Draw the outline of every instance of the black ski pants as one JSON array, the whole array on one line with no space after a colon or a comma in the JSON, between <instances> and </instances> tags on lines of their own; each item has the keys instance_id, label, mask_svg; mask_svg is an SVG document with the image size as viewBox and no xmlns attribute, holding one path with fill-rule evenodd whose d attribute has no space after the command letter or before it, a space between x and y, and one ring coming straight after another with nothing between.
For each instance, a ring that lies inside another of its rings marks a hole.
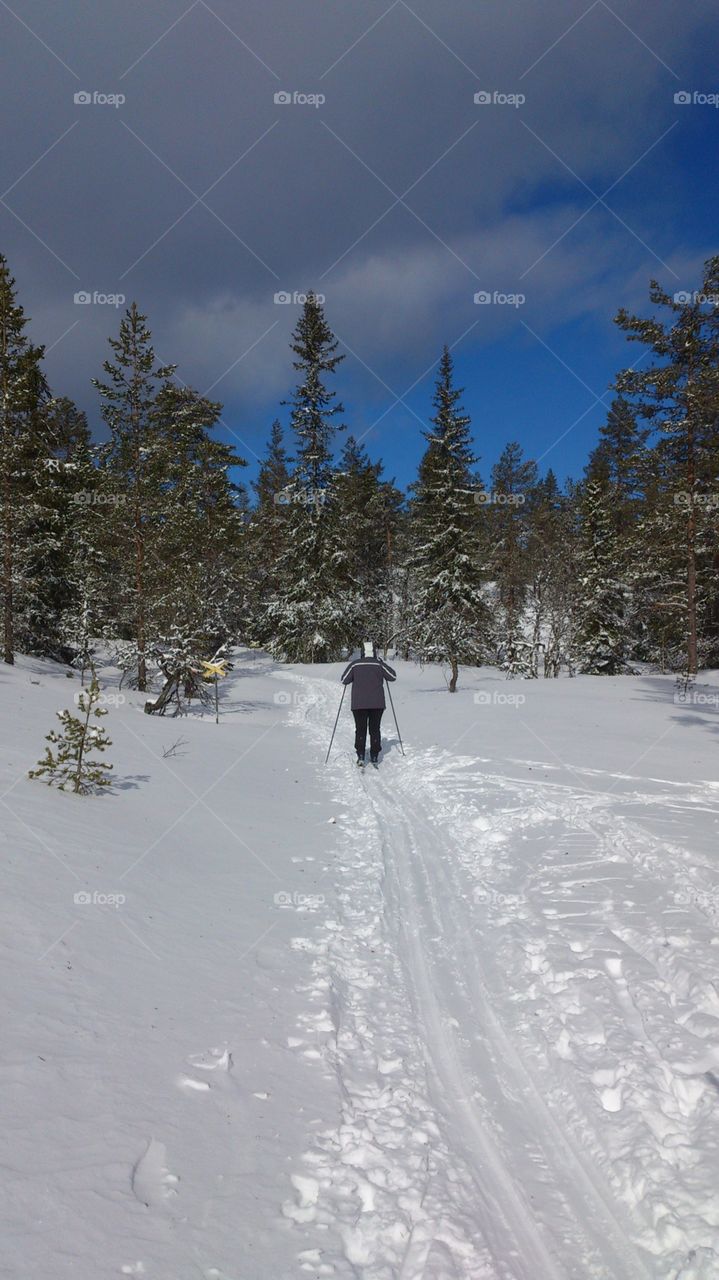
<instances>
[{"instance_id":1,"label":"black ski pants","mask_svg":"<svg viewBox=\"0 0 719 1280\"><path fill-rule=\"evenodd\" d=\"M381 750L381 737L380 726L384 708L353 710L356 728L355 739L355 748L359 757L364 759L366 743L367 730L369 726L370 740L370 752L372 757L377 757Z\"/></svg>"}]
</instances>

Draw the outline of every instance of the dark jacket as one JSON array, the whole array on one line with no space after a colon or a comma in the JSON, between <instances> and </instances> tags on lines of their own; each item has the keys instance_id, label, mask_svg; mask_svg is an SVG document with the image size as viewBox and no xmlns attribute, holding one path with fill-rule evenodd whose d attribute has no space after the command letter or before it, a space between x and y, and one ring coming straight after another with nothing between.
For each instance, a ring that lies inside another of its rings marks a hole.
<instances>
[{"instance_id":1,"label":"dark jacket","mask_svg":"<svg viewBox=\"0 0 719 1280\"><path fill-rule=\"evenodd\" d=\"M367 658L362 657L351 661L340 679L344 685L352 684L351 710L383 709L386 705L383 685L385 680L394 682L397 673L381 659L377 657Z\"/></svg>"}]
</instances>

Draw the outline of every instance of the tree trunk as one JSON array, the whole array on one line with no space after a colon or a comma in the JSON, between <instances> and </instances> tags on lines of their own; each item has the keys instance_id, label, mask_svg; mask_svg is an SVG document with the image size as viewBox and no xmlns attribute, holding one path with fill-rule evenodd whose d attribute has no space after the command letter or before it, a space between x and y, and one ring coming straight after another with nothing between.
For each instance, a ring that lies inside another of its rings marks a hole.
<instances>
[{"instance_id":1,"label":"tree trunk","mask_svg":"<svg viewBox=\"0 0 719 1280\"><path fill-rule=\"evenodd\" d=\"M147 701L144 706L144 712L147 714L158 714L164 716L166 708L172 700L174 694L178 705L174 714L177 715L180 709L179 677L167 677L164 685L158 697L153 701Z\"/></svg>"},{"instance_id":2,"label":"tree trunk","mask_svg":"<svg viewBox=\"0 0 719 1280\"><path fill-rule=\"evenodd\" d=\"M688 620L688 658L687 669L689 674L696 675L698 668L697 621L696 592L696 553L695 549L696 521L695 511L692 506L689 519L688 543L687 588Z\"/></svg>"},{"instance_id":3,"label":"tree trunk","mask_svg":"<svg viewBox=\"0 0 719 1280\"><path fill-rule=\"evenodd\" d=\"M4 518L3 523L3 598L4 662L10 665L14 665L14 610L13 587L13 535L11 483L9 474L6 470L3 487Z\"/></svg>"},{"instance_id":4,"label":"tree trunk","mask_svg":"<svg viewBox=\"0 0 719 1280\"><path fill-rule=\"evenodd\" d=\"M455 693L457 686L459 672L458 667L458 662L455 656L451 656L449 660L452 675L448 687L450 693Z\"/></svg>"},{"instance_id":5,"label":"tree trunk","mask_svg":"<svg viewBox=\"0 0 719 1280\"><path fill-rule=\"evenodd\" d=\"M696 512L694 487L696 478L694 447L694 432L691 417L688 417L687 430L687 486L689 498L689 515L687 529L687 592L688 638L687 670L690 675L696 674L698 667L697 636L697 594L696 571Z\"/></svg>"},{"instance_id":6,"label":"tree trunk","mask_svg":"<svg viewBox=\"0 0 719 1280\"><path fill-rule=\"evenodd\" d=\"M9 410L9 393L7 363L7 331L4 322L0 331L0 352L2 356L3 381L2 390L2 438L3 450L2 454L3 474L2 480L3 498L3 581L2 585L3 601L3 657L6 664L14 665L14 611L13 588L13 515L11 469L11 428Z\"/></svg>"},{"instance_id":7,"label":"tree trunk","mask_svg":"<svg viewBox=\"0 0 719 1280\"><path fill-rule=\"evenodd\" d=\"M144 568L144 548L142 534L141 512L136 507L135 516L135 570L136 606L136 642L138 658L138 691L145 692L147 688L147 676L145 650L146 639L145 632Z\"/></svg>"},{"instance_id":8,"label":"tree trunk","mask_svg":"<svg viewBox=\"0 0 719 1280\"><path fill-rule=\"evenodd\" d=\"M81 739L79 745L77 764L74 776L73 789L75 794L80 794L82 783L82 772L83 760L86 744L89 724L93 703L92 691L90 689L86 695L87 702L85 718Z\"/></svg>"}]
</instances>

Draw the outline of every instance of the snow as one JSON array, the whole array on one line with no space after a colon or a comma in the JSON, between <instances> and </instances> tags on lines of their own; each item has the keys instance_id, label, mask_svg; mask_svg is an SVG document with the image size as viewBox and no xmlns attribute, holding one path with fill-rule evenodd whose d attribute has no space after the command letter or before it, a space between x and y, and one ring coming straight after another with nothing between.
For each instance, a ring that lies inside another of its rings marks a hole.
<instances>
[{"instance_id":1,"label":"snow","mask_svg":"<svg viewBox=\"0 0 719 1280\"><path fill-rule=\"evenodd\" d=\"M329 765L322 765L339 701L342 666L284 667L244 649L221 687L221 709L174 720L143 715L145 695L130 693L104 718L114 770L108 794L78 798L27 779L58 710L71 705L80 681L53 664L27 659L0 670L0 802L5 840L3 1006L2 1275L84 1280L135 1275L151 1280L286 1280L303 1275L351 1280L715 1280L719 1272L719 1206L716 1190L719 1108L718 869L719 772L715 764L717 676L700 678L706 702L675 703L672 677L638 676L507 682L494 670L462 670L457 694L449 695L439 669L400 663L393 692L407 755L400 754L389 709L384 718L385 755L378 772L355 769L350 712L342 715ZM100 684L116 688L117 673L105 668ZM162 754L181 736L186 742L175 756Z\"/></svg>"}]
</instances>

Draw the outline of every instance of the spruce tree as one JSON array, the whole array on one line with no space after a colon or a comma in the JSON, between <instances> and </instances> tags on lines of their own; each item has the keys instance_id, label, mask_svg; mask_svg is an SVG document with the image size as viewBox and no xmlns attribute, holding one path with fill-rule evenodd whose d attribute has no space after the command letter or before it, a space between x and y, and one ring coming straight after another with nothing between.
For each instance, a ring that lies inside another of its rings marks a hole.
<instances>
[{"instance_id":1,"label":"spruce tree","mask_svg":"<svg viewBox=\"0 0 719 1280\"><path fill-rule=\"evenodd\" d=\"M152 539L162 495L157 486L158 471L155 453L158 442L157 397L160 387L174 372L174 366L157 366L147 319L133 302L121 321L119 338L110 340L113 358L103 362L108 381L93 380L102 400L102 414L110 432L110 439L101 452L101 462L117 502L115 508L108 507L107 521L114 553L113 576L115 580L118 620L121 630L133 641L137 688L146 691L149 612L161 573L161 566L154 552Z\"/></svg>"},{"instance_id":2,"label":"spruce tree","mask_svg":"<svg viewBox=\"0 0 719 1280\"><path fill-rule=\"evenodd\" d=\"M372 462L363 447L350 434L340 455L334 487L334 501L332 511L337 527L338 536L345 539L350 560L350 572L358 587L359 613L353 624L354 635L364 633L388 642L393 632L392 584L393 548L402 496L393 484L382 479L383 464Z\"/></svg>"},{"instance_id":3,"label":"spruce tree","mask_svg":"<svg viewBox=\"0 0 719 1280\"><path fill-rule=\"evenodd\" d=\"M612 527L611 510L612 500L611 491L597 480L591 480L586 483L582 504L582 521L577 568L576 613L577 620L574 648L580 671L587 674L614 675L626 670L626 587L619 577L619 553L617 537Z\"/></svg>"},{"instance_id":4,"label":"spruce tree","mask_svg":"<svg viewBox=\"0 0 719 1280\"><path fill-rule=\"evenodd\" d=\"M452 357L446 345L440 359L433 400L434 413L429 430L423 433L428 446L421 461L411 509L412 545L410 559L413 605L410 627L412 646L424 660L448 662L451 673L449 692L456 692L460 662L479 662L485 648L489 614L481 593L484 573L479 531L478 483L473 471L477 461L471 446L469 416L459 407L462 391L454 387Z\"/></svg>"},{"instance_id":5,"label":"spruce tree","mask_svg":"<svg viewBox=\"0 0 719 1280\"><path fill-rule=\"evenodd\" d=\"M163 571L152 575L156 585L149 615L154 641L199 645L198 657L207 657L221 644L234 639L245 622L248 572L246 566L246 495L243 487L231 476L247 464L232 447L212 437L222 406L199 395L193 388L167 382L158 393L152 414L154 445L148 471L159 496L149 523L154 561Z\"/></svg>"},{"instance_id":6,"label":"spruce tree","mask_svg":"<svg viewBox=\"0 0 719 1280\"><path fill-rule=\"evenodd\" d=\"M536 677L540 674L540 659L544 678L557 678L563 664L570 661L575 577L576 522L571 499L561 491L551 468L544 478L537 480L530 492L527 507L526 567L524 573L526 584L525 604L530 675Z\"/></svg>"},{"instance_id":7,"label":"spruce tree","mask_svg":"<svg viewBox=\"0 0 719 1280\"><path fill-rule=\"evenodd\" d=\"M11 275L5 258L0 254L0 480L1 604L3 623L3 660L12 665L17 644L32 648L31 605L31 586L33 551L38 547L39 537L32 538L42 518L44 488L47 484L47 472L42 463L51 456L41 410L49 392L40 364L45 350L31 343L25 332L28 321L16 297L15 281Z\"/></svg>"},{"instance_id":8,"label":"spruce tree","mask_svg":"<svg viewBox=\"0 0 719 1280\"><path fill-rule=\"evenodd\" d=\"M80 669L82 682L94 655L96 639L106 634L113 613L114 591L108 568L111 551L106 542L107 535L106 506L102 499L115 496L107 493L103 474L95 464L95 454L83 414L73 441L69 442L65 475L72 515L68 525L69 545L66 552L68 593L62 617L63 638L71 651L71 663Z\"/></svg>"},{"instance_id":9,"label":"spruce tree","mask_svg":"<svg viewBox=\"0 0 719 1280\"><path fill-rule=\"evenodd\" d=\"M352 531L338 528L333 509L336 501L332 448L339 426L335 420L345 410L325 384L344 356L335 354L338 344L324 316L323 309L312 292L307 297L293 337L294 367L301 376L291 400L291 420L296 440L295 462L287 489L287 525L285 546L277 565L278 590L264 612L263 625L274 653L290 661L314 662L336 660L351 640L361 603L359 584L352 572L348 542Z\"/></svg>"},{"instance_id":10,"label":"spruce tree","mask_svg":"<svg viewBox=\"0 0 719 1280\"><path fill-rule=\"evenodd\" d=\"M527 550L530 528L530 502L537 479L537 468L535 462L523 459L521 446L515 441L506 446L492 471L491 504L489 514L492 549L490 562L499 606L498 625L495 630L495 642L501 667L509 675L536 675L536 662L525 624L524 615L528 583L528 563Z\"/></svg>"},{"instance_id":11,"label":"spruce tree","mask_svg":"<svg viewBox=\"0 0 719 1280\"><path fill-rule=\"evenodd\" d=\"M650 429L638 425L635 411L624 396L618 395L612 402L605 422L600 429L599 442L591 454L586 470L587 479L596 479L613 492L612 522L619 539L629 539L643 506L642 464Z\"/></svg>"},{"instance_id":12,"label":"spruce tree","mask_svg":"<svg viewBox=\"0 0 719 1280\"><path fill-rule=\"evenodd\" d=\"M56 713L62 727L62 732L51 730L47 737L49 744L43 758L28 776L32 778L41 778L50 786L55 785L62 790L71 790L77 794L85 794L110 786L109 773L113 766L98 758L93 758L91 752L103 753L112 743L103 729L91 721L105 716L108 710L98 705L101 696L96 674L93 668L91 684L78 695L77 704L80 715L75 717L69 710Z\"/></svg>"},{"instance_id":13,"label":"spruce tree","mask_svg":"<svg viewBox=\"0 0 719 1280\"><path fill-rule=\"evenodd\" d=\"M262 645L271 645L272 638L267 629L267 609L278 597L281 583L278 568L286 548L288 487L290 480L290 460L285 449L283 429L276 418L272 424L267 454L261 463L257 477L252 486L255 494L255 504L250 517L248 536L250 579L250 629L253 640Z\"/></svg>"}]
</instances>

